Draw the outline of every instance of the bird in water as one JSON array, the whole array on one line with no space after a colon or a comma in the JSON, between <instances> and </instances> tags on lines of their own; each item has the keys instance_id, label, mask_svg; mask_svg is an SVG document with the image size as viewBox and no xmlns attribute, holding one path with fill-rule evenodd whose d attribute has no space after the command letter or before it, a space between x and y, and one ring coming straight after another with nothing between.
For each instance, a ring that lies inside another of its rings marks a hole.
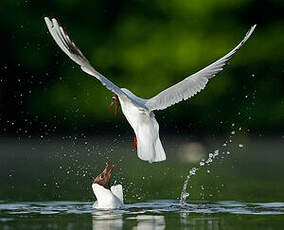
<instances>
[{"instance_id":1,"label":"bird in water","mask_svg":"<svg viewBox=\"0 0 284 230\"><path fill-rule=\"evenodd\" d=\"M135 144L137 147L137 154L140 159L151 162L158 162L166 159L166 155L159 137L159 125L155 118L154 111L157 110L162 110L183 100L186 100L193 96L205 88L207 82L223 69L226 64L231 58L242 46L246 42L253 32L256 26L257 25L252 26L243 39L236 47L224 56L201 70L187 77L181 81L157 94L157 95L149 99L144 99L137 96L127 89L119 87L94 69L87 59L59 24L55 18L50 19L45 17L45 21L49 31L59 47L76 63L80 66L83 71L96 78L108 89L114 93L110 107L115 104L115 114L117 114L120 106L123 113L133 129L136 135Z\"/></svg>"},{"instance_id":2,"label":"bird in water","mask_svg":"<svg viewBox=\"0 0 284 230\"><path fill-rule=\"evenodd\" d=\"M109 165L110 167L110 161L106 166L104 170L94 179L92 186L93 191L97 199L98 200L94 203L93 207L97 209L118 209L123 207L123 192L122 185L118 184L119 185L110 186L110 180L111 174L114 168L114 164L110 169L108 172Z\"/></svg>"}]
</instances>

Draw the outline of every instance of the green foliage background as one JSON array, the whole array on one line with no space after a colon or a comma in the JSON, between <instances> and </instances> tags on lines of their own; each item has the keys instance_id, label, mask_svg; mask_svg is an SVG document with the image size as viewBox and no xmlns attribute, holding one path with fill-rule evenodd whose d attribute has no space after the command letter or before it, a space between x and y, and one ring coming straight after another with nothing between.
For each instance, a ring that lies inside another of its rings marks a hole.
<instances>
[{"instance_id":1,"label":"green foliage background","mask_svg":"<svg viewBox=\"0 0 284 230\"><path fill-rule=\"evenodd\" d=\"M275 0L268 1L246 0L225 1L193 0L148 1L136 0L129 1L67 0L38 1L2 0L0 4L0 21L2 48L2 59L0 69L0 104L1 130L27 133L37 130L48 132L70 129L87 129L93 131L99 128L112 127L114 123L124 122L120 127L127 125L122 115L116 118L106 110L112 95L95 79L83 73L57 46L49 34L43 20L43 16L55 16L61 23L97 70L121 87L125 87L142 97L148 98L216 60L232 49L243 37L251 25L258 23L256 31L247 43L217 77L211 80L205 90L193 98L158 113L158 118L165 128L171 129L176 127L185 128L192 126L203 132L213 129L223 132L227 127L221 124L236 120L255 131L262 130L275 132L283 131L284 92L283 67L284 22L283 17L284 2Z\"/></svg>"}]
</instances>

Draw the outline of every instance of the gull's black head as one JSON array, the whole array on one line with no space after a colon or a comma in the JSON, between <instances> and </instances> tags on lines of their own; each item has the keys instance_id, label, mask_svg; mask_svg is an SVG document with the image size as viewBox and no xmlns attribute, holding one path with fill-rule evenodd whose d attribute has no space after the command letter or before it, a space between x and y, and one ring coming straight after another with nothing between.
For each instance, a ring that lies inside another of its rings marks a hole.
<instances>
[{"instance_id":1,"label":"gull's black head","mask_svg":"<svg viewBox=\"0 0 284 230\"><path fill-rule=\"evenodd\" d=\"M107 171L109 167L111 162L109 162L105 168L102 173L101 173L94 179L93 183L96 184L96 183L102 186L107 189L111 188L110 187L109 183L111 175L112 172L115 166L113 164L111 168L108 173Z\"/></svg>"}]
</instances>

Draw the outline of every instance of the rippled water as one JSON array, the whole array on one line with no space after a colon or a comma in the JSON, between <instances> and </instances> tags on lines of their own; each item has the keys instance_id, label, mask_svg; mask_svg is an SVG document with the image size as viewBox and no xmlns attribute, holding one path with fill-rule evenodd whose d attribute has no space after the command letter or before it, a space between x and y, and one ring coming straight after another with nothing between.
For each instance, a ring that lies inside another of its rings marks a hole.
<instances>
[{"instance_id":1,"label":"rippled water","mask_svg":"<svg viewBox=\"0 0 284 230\"><path fill-rule=\"evenodd\" d=\"M168 160L158 165L145 163L137 160L137 155L125 148L110 155L100 155L99 152L103 152L102 142L97 143L101 150L86 151L83 147L77 144L73 145L68 142L49 142L45 144L27 143L15 143L7 140L0 145L0 230L27 229L64 229L68 230L105 229L184 229L208 230L231 229L245 230L284 229L283 143L278 141L255 141L250 145L246 141L246 148L228 149L235 154L228 155L227 150L223 156L221 149L218 159L213 157L217 151L212 152L208 159L195 164L186 161L176 152L177 146L182 145L177 141L171 145L168 141L169 149ZM124 209L109 211L99 211L92 208L94 195L91 188L92 178L100 172L109 158L118 165L113 176L113 183L122 183L127 204ZM191 194L186 197L185 204L181 206L178 197L189 172L193 175L185 187L185 192ZM209 149L217 149L223 142L218 142ZM45 200L63 200L72 200L63 202ZM233 201L218 201L212 202L212 200L235 200ZM28 200L31 202L14 202L15 200L22 201ZM250 200L251 202L241 202L241 200ZM87 200L92 202L80 202ZM270 201L280 201L271 203Z\"/></svg>"},{"instance_id":2,"label":"rippled water","mask_svg":"<svg viewBox=\"0 0 284 230\"><path fill-rule=\"evenodd\" d=\"M11 203L2 201L0 204L0 229L6 230L13 229L115 229L166 229L186 228L190 227L194 229L221 229L225 227L232 229L239 229L241 225L243 229L254 229L258 223L258 229L264 229L268 226L273 227L269 224L272 219L274 228L281 229L284 225L284 202L262 203L250 203L231 201L220 201L216 202L200 201L192 201L182 206L175 200L153 200L155 201L144 202L125 205L125 208L118 210L106 211L96 210L92 208L92 202L74 202L70 201L58 202L27 202Z\"/></svg>"}]
</instances>

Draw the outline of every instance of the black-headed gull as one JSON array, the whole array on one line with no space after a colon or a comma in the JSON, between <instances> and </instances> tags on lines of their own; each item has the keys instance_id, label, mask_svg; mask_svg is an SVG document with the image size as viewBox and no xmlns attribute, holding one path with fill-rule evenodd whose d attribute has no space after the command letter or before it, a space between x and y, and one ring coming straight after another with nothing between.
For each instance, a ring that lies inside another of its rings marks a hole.
<instances>
[{"instance_id":1,"label":"black-headed gull","mask_svg":"<svg viewBox=\"0 0 284 230\"><path fill-rule=\"evenodd\" d=\"M123 207L123 192L122 185L115 185L110 187L109 182L114 166L112 166L108 173L107 171L109 167L110 163L110 161L102 172L94 179L92 186L93 191L97 199L98 200L94 203L93 207L97 209L118 209Z\"/></svg>"},{"instance_id":2,"label":"black-headed gull","mask_svg":"<svg viewBox=\"0 0 284 230\"><path fill-rule=\"evenodd\" d=\"M158 110L162 110L170 106L183 100L186 100L204 89L209 79L213 77L222 70L225 65L247 40L251 35L257 25L252 26L243 39L233 50L218 60L174 85L166 89L150 99L144 99L136 96L129 90L125 88L120 88L94 69L86 58L59 24L55 18L51 19L44 17L45 21L50 33L60 48L75 62L79 65L84 72L95 77L108 89L114 93L111 105L116 104L116 114L120 104L123 112L123 113L135 132L137 144L137 154L140 159L151 162L158 162L166 159L165 151L164 150L159 137L159 126L157 122L153 111Z\"/></svg>"}]
</instances>

